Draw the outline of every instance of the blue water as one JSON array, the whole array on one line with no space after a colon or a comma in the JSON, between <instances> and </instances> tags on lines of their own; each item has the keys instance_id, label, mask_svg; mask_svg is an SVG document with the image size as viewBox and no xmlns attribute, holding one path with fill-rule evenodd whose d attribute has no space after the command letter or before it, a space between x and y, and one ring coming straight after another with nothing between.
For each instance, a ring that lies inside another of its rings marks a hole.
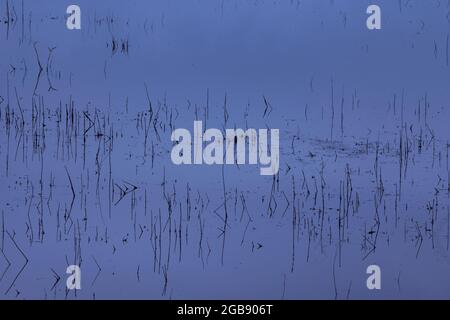
<instances>
[{"instance_id":1,"label":"blue water","mask_svg":"<svg viewBox=\"0 0 450 320\"><path fill-rule=\"evenodd\" d=\"M66 29L67 1L0 1L0 204L1 212L0 299L104 299L108 298L169 299L311 299L450 298L449 215L448 118L450 114L449 19L450 5L442 1L375 1L382 9L382 30L369 31L366 27L368 1L227 1L223 0L77 1L82 11L82 30ZM205 128L280 128L280 168L278 176L260 176L258 165L174 166L170 158L172 129L182 127L193 131L193 120L202 120ZM66 267L73 264L82 267L81 290L66 291ZM374 263L382 268L382 290L368 290L366 268Z\"/></svg>"}]
</instances>

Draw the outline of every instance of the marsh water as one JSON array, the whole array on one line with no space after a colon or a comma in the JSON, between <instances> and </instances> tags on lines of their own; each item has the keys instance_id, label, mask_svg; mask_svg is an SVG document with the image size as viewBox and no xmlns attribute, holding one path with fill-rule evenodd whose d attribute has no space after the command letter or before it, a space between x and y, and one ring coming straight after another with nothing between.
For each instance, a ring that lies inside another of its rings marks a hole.
<instances>
[{"instance_id":1,"label":"marsh water","mask_svg":"<svg viewBox=\"0 0 450 320\"><path fill-rule=\"evenodd\" d=\"M66 1L0 1L0 203L1 215L0 296L4 299L95 299L118 298L159 299L311 299L450 298L449 220L450 175L449 164L450 68L449 64L450 6L446 1L377 1L382 9L382 30L368 30L366 25L368 1L240 1L234 0L77 1L81 9L81 30L66 29ZM193 129L194 120L203 121L204 128L280 128L280 170L276 176L261 176L256 165L174 165L171 161L171 132L176 128ZM79 265L82 273L81 290L66 290L67 266ZM381 267L381 290L368 290L366 268L373 264Z\"/></svg>"}]
</instances>

